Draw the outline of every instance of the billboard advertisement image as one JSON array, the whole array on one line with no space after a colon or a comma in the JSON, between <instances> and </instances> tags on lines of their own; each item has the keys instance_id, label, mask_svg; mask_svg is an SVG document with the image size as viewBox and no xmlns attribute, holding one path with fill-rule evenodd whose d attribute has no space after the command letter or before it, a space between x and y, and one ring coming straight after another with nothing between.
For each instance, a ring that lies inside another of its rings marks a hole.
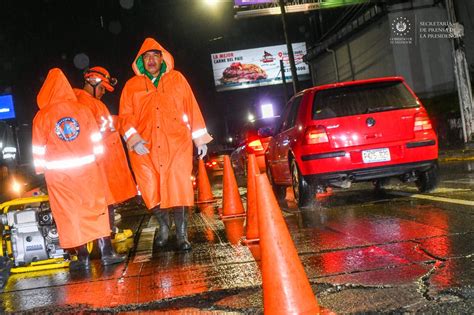
<instances>
[{"instance_id":1,"label":"billboard advertisement image","mask_svg":"<svg viewBox=\"0 0 474 315\"><path fill-rule=\"evenodd\" d=\"M217 91L223 91L278 84L282 84L282 77L281 73L280 60L283 60L286 81L291 83L292 79L286 44L266 47L217 53L211 55L214 80ZM292 43L297 73L299 80L306 80L310 79L309 66L303 62L303 57L306 53L306 43Z\"/></svg>"}]
</instances>

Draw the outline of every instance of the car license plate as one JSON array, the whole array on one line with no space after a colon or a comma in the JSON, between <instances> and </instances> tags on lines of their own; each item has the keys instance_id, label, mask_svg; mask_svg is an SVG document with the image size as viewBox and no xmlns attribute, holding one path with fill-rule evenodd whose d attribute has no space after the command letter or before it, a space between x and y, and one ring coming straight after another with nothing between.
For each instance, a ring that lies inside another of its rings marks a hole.
<instances>
[{"instance_id":1,"label":"car license plate","mask_svg":"<svg viewBox=\"0 0 474 315\"><path fill-rule=\"evenodd\" d=\"M363 162L366 163L371 163L389 161L391 160L389 148L380 148L380 149L364 150L362 153Z\"/></svg>"}]
</instances>

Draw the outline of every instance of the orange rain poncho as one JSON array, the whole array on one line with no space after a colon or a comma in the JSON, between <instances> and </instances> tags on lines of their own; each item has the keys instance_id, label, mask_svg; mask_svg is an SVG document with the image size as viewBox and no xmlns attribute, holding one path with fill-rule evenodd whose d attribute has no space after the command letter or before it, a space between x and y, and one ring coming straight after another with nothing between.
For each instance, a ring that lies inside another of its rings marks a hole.
<instances>
[{"instance_id":1,"label":"orange rain poncho","mask_svg":"<svg viewBox=\"0 0 474 315\"><path fill-rule=\"evenodd\" d=\"M167 208L179 206L191 206L194 202L194 194L191 180L192 166L193 142L197 146L210 142L212 138L208 133L197 102L187 81L181 73L173 69L174 63L172 55L153 39L147 38L142 45L132 65L134 71L136 75L127 81L121 95L119 115L122 123L122 131L128 143L133 142L137 133L147 142L146 146L149 150L150 154L140 155L130 150L129 154L134 174L146 205L150 209L160 204L161 208ZM150 50L158 50L162 52L166 70L161 77L156 88L151 81L144 73L141 54Z\"/></svg>"},{"instance_id":2,"label":"orange rain poncho","mask_svg":"<svg viewBox=\"0 0 474 315\"><path fill-rule=\"evenodd\" d=\"M74 92L79 102L89 108L94 116L103 138L104 150L104 158L98 161L101 168L106 178L107 186L105 187L107 204L111 205L122 202L133 197L137 194L136 185L129 168L127 160L119 134L115 127L113 119L104 103L94 97L82 89L74 89Z\"/></svg>"},{"instance_id":3,"label":"orange rain poncho","mask_svg":"<svg viewBox=\"0 0 474 315\"><path fill-rule=\"evenodd\" d=\"M37 174L44 173L47 185L52 213L57 225L61 247L66 248L77 247L98 238L110 236L110 231L103 179L96 161L102 155L103 149L101 141L101 136L91 112L77 101L76 97L68 81L60 69L55 68L49 71L48 75L37 97L37 102L40 109L33 120L33 129L32 148L35 167Z\"/></svg>"}]
</instances>

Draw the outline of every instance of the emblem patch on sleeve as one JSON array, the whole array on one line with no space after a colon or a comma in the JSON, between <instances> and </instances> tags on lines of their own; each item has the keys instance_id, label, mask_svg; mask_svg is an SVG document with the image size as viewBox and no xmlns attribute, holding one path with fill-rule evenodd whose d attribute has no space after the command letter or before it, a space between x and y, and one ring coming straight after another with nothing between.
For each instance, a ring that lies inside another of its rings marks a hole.
<instances>
[{"instance_id":1,"label":"emblem patch on sleeve","mask_svg":"<svg viewBox=\"0 0 474 315\"><path fill-rule=\"evenodd\" d=\"M79 136L80 129L79 122L78 124L77 120L71 117L64 117L59 120L56 124L55 131L58 137L62 140L67 141L71 141L77 138L78 134Z\"/></svg>"}]
</instances>

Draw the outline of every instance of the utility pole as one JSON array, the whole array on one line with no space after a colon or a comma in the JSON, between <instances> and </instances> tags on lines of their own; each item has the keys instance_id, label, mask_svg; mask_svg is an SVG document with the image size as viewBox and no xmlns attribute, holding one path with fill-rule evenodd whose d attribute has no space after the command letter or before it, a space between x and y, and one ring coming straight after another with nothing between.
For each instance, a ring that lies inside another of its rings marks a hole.
<instances>
[{"instance_id":1,"label":"utility pole","mask_svg":"<svg viewBox=\"0 0 474 315\"><path fill-rule=\"evenodd\" d=\"M282 22L283 26L283 30L287 47L290 66L292 77L292 81L293 85L294 95L299 91L299 83L296 70L294 55L291 43L289 40L287 31L286 18L286 13L284 4L284 0L279 0L279 4L281 12Z\"/></svg>"},{"instance_id":2,"label":"utility pole","mask_svg":"<svg viewBox=\"0 0 474 315\"><path fill-rule=\"evenodd\" d=\"M284 67L283 58L281 58L280 61L280 70L282 78L282 83L284 91L284 101L283 105L285 106L285 105L288 101L288 93L286 83L285 69Z\"/></svg>"},{"instance_id":3,"label":"utility pole","mask_svg":"<svg viewBox=\"0 0 474 315\"><path fill-rule=\"evenodd\" d=\"M465 55L462 37L464 36L462 26L457 21L453 1L451 0L446 0L446 8L448 17L448 21L458 29L458 34L451 40L454 60L454 71L458 93L464 141L466 143L474 140L474 111L471 85L470 80L470 75Z\"/></svg>"}]
</instances>

